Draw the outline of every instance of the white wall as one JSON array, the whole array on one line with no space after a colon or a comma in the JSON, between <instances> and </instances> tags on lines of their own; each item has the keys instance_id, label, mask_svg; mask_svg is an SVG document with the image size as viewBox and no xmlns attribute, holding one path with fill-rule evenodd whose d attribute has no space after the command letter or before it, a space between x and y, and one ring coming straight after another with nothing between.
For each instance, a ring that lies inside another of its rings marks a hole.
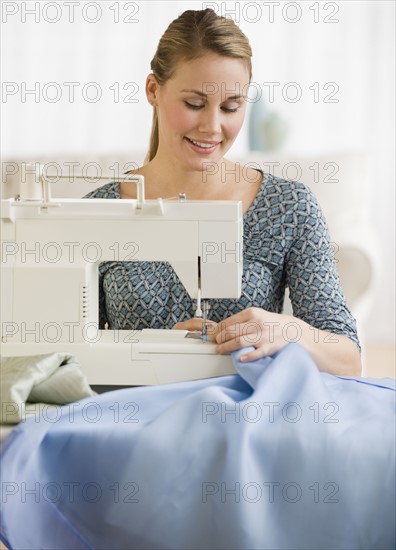
<instances>
[{"instance_id":1,"label":"white wall","mask_svg":"<svg viewBox=\"0 0 396 550\"><path fill-rule=\"evenodd\" d=\"M253 82L267 100L268 108L278 113L288 125L288 134L282 150L290 156L304 154L333 155L346 151L366 152L370 157L369 174L371 181L371 218L378 232L383 266L377 297L367 332L368 341L395 342L394 206L394 18L395 4L391 1L368 1L352 0L339 2L182 2L78 2L72 15L73 2L2 2L2 161L64 157L74 160L77 155L95 158L103 154L131 154L131 161L141 158L148 141L152 113L144 97L144 83L158 40L169 22L186 9L199 9L209 4L220 14L233 16L250 39L254 51ZM247 124L229 156L242 156L248 151ZM291 82L295 82L301 91L301 98L293 103ZM270 102L268 82L280 83L275 87L274 102ZM333 91L336 102L330 104L328 94ZM8 186L3 164L3 186ZM315 97L312 86L316 86L319 96ZM35 94L24 93L34 88Z\"/></svg>"}]
</instances>

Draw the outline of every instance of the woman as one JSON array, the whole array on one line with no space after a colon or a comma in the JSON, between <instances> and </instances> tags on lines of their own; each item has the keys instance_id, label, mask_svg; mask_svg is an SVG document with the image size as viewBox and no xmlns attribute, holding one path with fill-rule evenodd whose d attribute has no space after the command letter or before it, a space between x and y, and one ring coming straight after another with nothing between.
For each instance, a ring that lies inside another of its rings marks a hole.
<instances>
[{"instance_id":1,"label":"woman","mask_svg":"<svg viewBox=\"0 0 396 550\"><path fill-rule=\"evenodd\" d=\"M242 200L244 215L244 268L242 297L238 300L212 300L210 315L212 323L210 332L218 353L229 353L237 349L253 345L255 349L242 355L240 361L251 361L276 353L292 339L308 350L320 370L334 374L359 375L361 371L359 345L355 323L341 290L324 218L314 196L303 184L284 180L231 162L224 157L242 128L246 109L246 96L251 77L251 50L248 40L232 20L217 16L213 10L186 11L168 27L160 41L146 83L146 95L153 108L153 124L146 164L134 172L145 176L146 198L173 197L182 191L190 200ZM100 292L100 326L115 329L170 328L194 330L202 328L202 320L193 318L195 306L169 264L140 262L128 263L109 262L101 267ZM110 183L87 195L92 198L135 198L134 191L125 183ZM294 316L282 314L285 286L289 286Z\"/></svg>"},{"instance_id":2,"label":"woman","mask_svg":"<svg viewBox=\"0 0 396 550\"><path fill-rule=\"evenodd\" d=\"M185 13L166 31L152 65L154 73L147 78L147 95L154 108L154 126L148 163L136 172L145 176L148 198L172 196L183 190L192 199L241 199L245 214L244 284L241 300L212 303L213 336L223 354L253 341L243 334L243 327L274 326L270 339L263 330L252 352L236 351L232 357L238 375L150 387L125 388L61 408L61 417L54 422L45 416L20 424L7 439L2 450L3 495L0 537L9 548L132 549L297 549L394 548L395 486L394 385L391 381L332 376L320 372L303 347L285 344L281 329L290 321L301 327L301 344L309 350L320 370L347 373L359 370L356 330L339 287L323 218L314 198L303 185L248 170L222 180L217 174L203 179L205 161L215 162L227 169L236 167L224 157L242 125L246 100L232 89L244 89L250 78L250 51L247 41L233 23L209 11ZM201 328L202 320L192 319L194 307L168 264L110 262L102 267L104 310L111 328L174 326L178 328ZM129 198L129 188L112 182L90 196ZM288 283L297 318L281 315L284 286ZM204 83L211 83L214 93L203 95ZM335 335L339 342L326 344L322 337ZM240 342L231 331L235 324L241 329ZM159 297L147 306L145 298L159 292ZM259 360L241 363L241 353Z\"/></svg>"}]
</instances>

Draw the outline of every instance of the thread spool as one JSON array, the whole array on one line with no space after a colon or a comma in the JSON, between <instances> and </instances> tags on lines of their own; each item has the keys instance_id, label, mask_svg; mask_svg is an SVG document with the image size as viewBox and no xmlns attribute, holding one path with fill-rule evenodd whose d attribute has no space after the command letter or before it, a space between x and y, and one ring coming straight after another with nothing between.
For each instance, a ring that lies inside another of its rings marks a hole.
<instances>
[{"instance_id":1,"label":"thread spool","mask_svg":"<svg viewBox=\"0 0 396 550\"><path fill-rule=\"evenodd\" d=\"M20 199L28 201L43 201L43 189L41 177L43 170L43 166L38 163L30 164L22 163L21 168L21 173L19 191Z\"/></svg>"}]
</instances>

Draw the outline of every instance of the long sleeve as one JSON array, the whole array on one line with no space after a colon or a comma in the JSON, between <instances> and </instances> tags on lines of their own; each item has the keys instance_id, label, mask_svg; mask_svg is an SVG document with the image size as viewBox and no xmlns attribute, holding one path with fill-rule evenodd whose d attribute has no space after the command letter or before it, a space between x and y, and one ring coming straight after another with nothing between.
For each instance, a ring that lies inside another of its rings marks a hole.
<instances>
[{"instance_id":1,"label":"long sleeve","mask_svg":"<svg viewBox=\"0 0 396 550\"><path fill-rule=\"evenodd\" d=\"M309 189L305 188L306 195L305 200L297 202L294 213L296 222L295 237L291 245L286 258L286 283L289 288L291 301L294 315L316 328L348 336L360 347L355 321L348 307L341 286L326 221L315 197Z\"/></svg>"}]
</instances>

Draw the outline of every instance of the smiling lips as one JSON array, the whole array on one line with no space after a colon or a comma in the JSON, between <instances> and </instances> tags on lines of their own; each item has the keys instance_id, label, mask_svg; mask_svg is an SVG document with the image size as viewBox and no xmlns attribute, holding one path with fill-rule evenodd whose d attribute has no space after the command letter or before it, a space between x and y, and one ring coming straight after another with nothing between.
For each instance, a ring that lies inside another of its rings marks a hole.
<instances>
[{"instance_id":1,"label":"smiling lips","mask_svg":"<svg viewBox=\"0 0 396 550\"><path fill-rule=\"evenodd\" d=\"M220 142L204 142L196 140L186 137L186 138L190 144L191 144L193 149L198 152L212 152L215 148Z\"/></svg>"}]
</instances>

